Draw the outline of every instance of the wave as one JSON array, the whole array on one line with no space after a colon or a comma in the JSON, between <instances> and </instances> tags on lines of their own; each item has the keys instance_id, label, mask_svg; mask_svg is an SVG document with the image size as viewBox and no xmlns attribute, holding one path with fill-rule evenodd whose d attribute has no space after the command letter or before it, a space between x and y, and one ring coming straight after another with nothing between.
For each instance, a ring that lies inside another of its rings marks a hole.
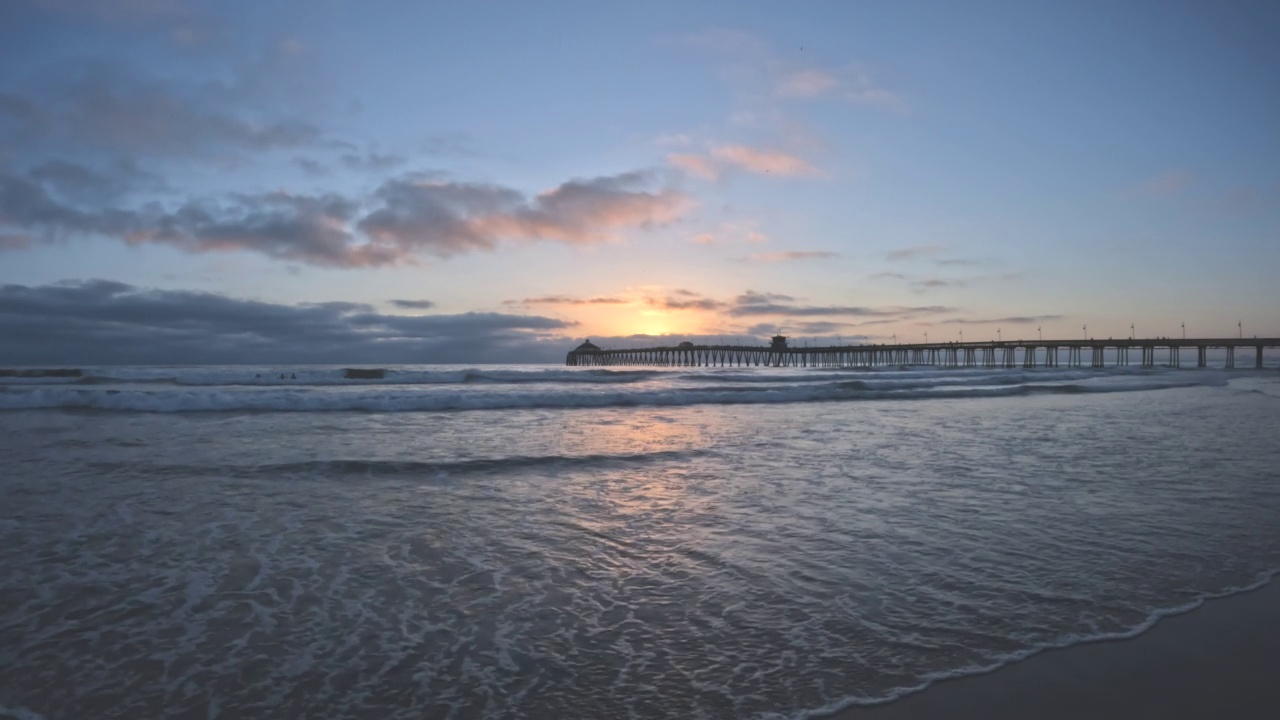
<instances>
[{"instance_id":1,"label":"wave","mask_svg":"<svg viewBox=\"0 0 1280 720\"><path fill-rule=\"evenodd\" d=\"M422 370L389 368L372 368L380 373L380 377L350 378L343 368L262 369L258 368L132 368L92 369L76 376L44 375L0 377L0 385L75 385L148 384L205 387L298 387L321 386L513 384L551 383L594 384L629 384L672 375L671 371L657 370L569 369L541 369L522 370L475 368Z\"/></svg>"},{"instance_id":2,"label":"wave","mask_svg":"<svg viewBox=\"0 0 1280 720\"><path fill-rule=\"evenodd\" d=\"M889 388L891 383L972 385L977 384L1012 385L1032 381L1095 378L1100 376L1100 370L1078 368L1044 369L939 368L926 366L861 368L676 368L646 369L533 367L529 368L476 367L430 368L399 366L369 368L371 377L350 378L346 368L308 366L291 369L220 366L166 367L117 367L87 368L77 376L48 375L0 377L0 387L134 385L196 387L256 388L360 387L420 385L532 385L545 384L592 385L630 385L656 381L719 385L819 384L852 379L868 380ZM1110 376L1151 376L1169 371L1130 367L1104 370Z\"/></svg>"},{"instance_id":3,"label":"wave","mask_svg":"<svg viewBox=\"0 0 1280 720\"><path fill-rule=\"evenodd\" d=\"M991 673L1013 663L1022 661L1046 651L1058 650L1091 643L1132 639L1144 634L1163 619L1193 611L1201 607L1207 601L1225 598L1262 589L1280 575L1280 570L1271 570L1257 574L1253 582L1240 586L1233 586L1217 592L1203 592L1188 602L1177 606L1156 609L1148 614L1142 621L1126 630L1085 635L1067 635L1055 641L1004 654L988 664L968 666L952 670L929 673L923 676L920 683L912 686L899 688L886 694L872 697L861 696L847 697L824 706L784 716L775 716L780 720L815 720L829 717L850 708L883 705L925 690L937 682Z\"/></svg>"},{"instance_id":4,"label":"wave","mask_svg":"<svg viewBox=\"0 0 1280 720\"><path fill-rule=\"evenodd\" d=\"M594 468L668 461L681 461L712 454L710 450L691 449L620 454L555 455L539 456L515 456L448 461L418 461L343 459L245 465L215 465L211 466L161 465L150 468L168 473L181 472L196 474L213 471L234 477L251 477L281 475L366 476L412 475L437 478L474 473L495 473L510 469L585 467Z\"/></svg>"},{"instance_id":5,"label":"wave","mask_svg":"<svg viewBox=\"0 0 1280 720\"><path fill-rule=\"evenodd\" d=\"M178 389L23 386L0 387L0 410L57 409L150 412L313 412L340 411L375 412L417 412L538 408L592 408L701 405L706 404L770 404L874 400L953 399L1048 394L1076 394L1150 391L1215 383L1212 375L1176 377L1104 376L1091 381L1046 383L954 385L934 383L926 379L914 384L879 385L863 379L817 384L704 386L633 389L459 390L440 388L394 388L375 385L338 391L309 388L263 388Z\"/></svg>"}]
</instances>

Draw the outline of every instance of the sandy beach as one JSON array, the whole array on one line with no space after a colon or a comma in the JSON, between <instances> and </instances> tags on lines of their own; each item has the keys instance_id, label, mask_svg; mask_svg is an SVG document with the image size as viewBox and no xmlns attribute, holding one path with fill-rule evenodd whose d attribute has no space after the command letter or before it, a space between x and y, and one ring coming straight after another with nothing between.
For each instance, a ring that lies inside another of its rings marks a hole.
<instances>
[{"instance_id":1,"label":"sandy beach","mask_svg":"<svg viewBox=\"0 0 1280 720\"><path fill-rule=\"evenodd\" d=\"M1042 653L989 673L939 682L921 692L884 705L850 709L832 716L838 720L920 720L940 718L1118 718L1275 718L1280 712L1280 584L1274 581L1259 590L1208 601L1191 612L1165 618L1147 632L1133 639L1090 643Z\"/></svg>"}]
</instances>

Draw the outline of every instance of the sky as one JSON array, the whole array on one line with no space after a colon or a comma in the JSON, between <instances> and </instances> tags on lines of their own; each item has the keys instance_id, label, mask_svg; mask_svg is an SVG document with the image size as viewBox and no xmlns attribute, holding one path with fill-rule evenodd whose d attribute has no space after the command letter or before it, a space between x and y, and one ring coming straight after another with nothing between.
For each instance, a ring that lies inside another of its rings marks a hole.
<instances>
[{"instance_id":1,"label":"sky","mask_svg":"<svg viewBox=\"0 0 1280 720\"><path fill-rule=\"evenodd\" d=\"M605 347L638 347L682 341L756 343L780 331L802 344L1140 336L1280 336L1280 43L1280 6L1273 2L552 2L9 0L0 4L0 363L556 362L585 337Z\"/></svg>"}]
</instances>

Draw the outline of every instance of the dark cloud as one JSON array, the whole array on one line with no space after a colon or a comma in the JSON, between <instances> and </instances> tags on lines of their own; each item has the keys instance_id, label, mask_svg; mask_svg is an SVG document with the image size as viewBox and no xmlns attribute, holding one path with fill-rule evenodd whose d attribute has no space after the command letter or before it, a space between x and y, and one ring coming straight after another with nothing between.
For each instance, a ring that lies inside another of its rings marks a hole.
<instances>
[{"instance_id":1,"label":"dark cloud","mask_svg":"<svg viewBox=\"0 0 1280 720\"><path fill-rule=\"evenodd\" d=\"M14 145L17 156L27 160L46 158L71 152L76 159L116 157L165 159L215 158L222 162L237 162L269 150L319 145L323 139L321 131L306 118L283 110L288 84L278 76L290 54L287 49L272 48L264 55L202 81L186 80L135 65L97 58L69 60L46 65L25 78L11 80L8 87L0 87L0 143ZM136 6L140 12L153 3L115 3Z\"/></svg>"},{"instance_id":2,"label":"dark cloud","mask_svg":"<svg viewBox=\"0 0 1280 720\"><path fill-rule=\"evenodd\" d=\"M921 315L954 312L954 308L939 306L925 306L905 307L901 306L879 307L849 306L815 306L794 304L794 298L783 295L749 292L739 295L728 310L728 314L735 317L768 316L795 317L889 317L908 318Z\"/></svg>"},{"instance_id":3,"label":"dark cloud","mask_svg":"<svg viewBox=\"0 0 1280 720\"><path fill-rule=\"evenodd\" d=\"M362 202L334 194L308 195L277 191L258 195L238 194L219 200L191 200L169 211L154 203L133 210L74 202L59 187L95 188L103 196L109 182L82 168L79 177L61 167L58 177L0 170L0 233L46 242L62 240L76 234L116 238L132 244L161 243L192 252L242 250L309 264L338 267L362 267L414 263L420 254L447 256L468 251L493 249L504 239L545 239L587 244L608 239L607 232L674 221L687 205L684 196L669 190L651 192L638 187L644 177L636 174L571 181L530 200L516 190L490 185L439 182L412 175L388 181L373 196L374 209L361 217Z\"/></svg>"},{"instance_id":4,"label":"dark cloud","mask_svg":"<svg viewBox=\"0 0 1280 720\"><path fill-rule=\"evenodd\" d=\"M508 300L503 302L504 305L587 305L610 304L625 304L632 302L626 299L610 297L576 298L560 295L529 298L518 300Z\"/></svg>"},{"instance_id":5,"label":"dark cloud","mask_svg":"<svg viewBox=\"0 0 1280 720\"><path fill-rule=\"evenodd\" d=\"M991 324L995 323L1012 324L1031 324L1066 319L1063 315L1050 314L1050 315L1016 316L1012 316L999 318L967 319L959 318L944 320L939 324Z\"/></svg>"},{"instance_id":6,"label":"dark cloud","mask_svg":"<svg viewBox=\"0 0 1280 720\"><path fill-rule=\"evenodd\" d=\"M848 335L847 331L855 326L851 324L825 321L815 321L811 322L801 322L793 324L787 327L788 332L805 335L842 335L847 340L858 336Z\"/></svg>"},{"instance_id":7,"label":"dark cloud","mask_svg":"<svg viewBox=\"0 0 1280 720\"><path fill-rule=\"evenodd\" d=\"M530 199L512 189L487 184L451 183L408 175L385 183L375 194L382 207L365 216L357 226L374 243L406 254L421 252L443 257L466 252L493 249L501 239L550 240L572 243L590 243L607 239L610 230L661 225L677 220L690 203L687 197L671 189L647 191L648 177L640 172L621 175L570 181Z\"/></svg>"},{"instance_id":8,"label":"dark cloud","mask_svg":"<svg viewBox=\"0 0 1280 720\"><path fill-rule=\"evenodd\" d=\"M747 290L742 294L736 297L734 302L739 305L770 303L771 302L791 302L796 299L789 295L774 293L762 293L751 290Z\"/></svg>"},{"instance_id":9,"label":"dark cloud","mask_svg":"<svg viewBox=\"0 0 1280 720\"><path fill-rule=\"evenodd\" d=\"M295 159L295 161L301 169L309 175L314 176L326 176L330 174L330 170L328 166L321 162L309 158L300 157Z\"/></svg>"},{"instance_id":10,"label":"dark cloud","mask_svg":"<svg viewBox=\"0 0 1280 720\"><path fill-rule=\"evenodd\" d=\"M709 298L686 292L674 292L672 296L648 298L647 303L652 306L673 310L716 310L726 307L725 303Z\"/></svg>"},{"instance_id":11,"label":"dark cloud","mask_svg":"<svg viewBox=\"0 0 1280 720\"><path fill-rule=\"evenodd\" d=\"M927 278L924 279L912 281L911 285L918 290L923 290L943 288L960 288L965 287L969 284L965 280L953 279Z\"/></svg>"},{"instance_id":12,"label":"dark cloud","mask_svg":"<svg viewBox=\"0 0 1280 720\"><path fill-rule=\"evenodd\" d=\"M26 238L30 241L60 241L75 233L123 236L139 227L140 219L133 211L105 208L84 210L56 197L57 182L41 181L32 175L7 172L0 167L0 234Z\"/></svg>"},{"instance_id":13,"label":"dark cloud","mask_svg":"<svg viewBox=\"0 0 1280 720\"><path fill-rule=\"evenodd\" d=\"M427 300L394 299L390 301L396 307L408 309L428 309L434 306L434 302Z\"/></svg>"},{"instance_id":14,"label":"dark cloud","mask_svg":"<svg viewBox=\"0 0 1280 720\"><path fill-rule=\"evenodd\" d=\"M886 259L892 261L901 261L912 260L936 255L944 249L941 245L932 244L928 245L922 245L903 248L891 251L886 254Z\"/></svg>"},{"instance_id":15,"label":"dark cloud","mask_svg":"<svg viewBox=\"0 0 1280 720\"><path fill-rule=\"evenodd\" d=\"M80 164L59 160L49 160L33 167L26 173L31 180L41 183L61 197L69 201L94 205L114 203L131 194L142 191L151 192L164 191L168 188L159 176L141 169L132 159L119 159L105 165L103 169L97 169Z\"/></svg>"},{"instance_id":16,"label":"dark cloud","mask_svg":"<svg viewBox=\"0 0 1280 720\"><path fill-rule=\"evenodd\" d=\"M14 132L26 138L43 140L54 146L69 142L80 147L130 155L197 156L228 149L259 152L276 148L298 147L319 141L319 129L300 119L275 117L242 101L237 87L215 83L185 85L136 69L98 62L77 61L48 68L32 83L36 88L23 95L10 93L0 100L0 112L20 121Z\"/></svg>"},{"instance_id":17,"label":"dark cloud","mask_svg":"<svg viewBox=\"0 0 1280 720\"><path fill-rule=\"evenodd\" d=\"M49 119L41 107L29 98L17 94L0 92L0 132L4 133L1 137L24 141L28 140L40 132L42 128L48 124Z\"/></svg>"},{"instance_id":18,"label":"dark cloud","mask_svg":"<svg viewBox=\"0 0 1280 720\"><path fill-rule=\"evenodd\" d=\"M419 151L424 154L438 156L474 156L478 154L474 140L469 134L456 132L436 135L429 137L423 141Z\"/></svg>"},{"instance_id":19,"label":"dark cloud","mask_svg":"<svg viewBox=\"0 0 1280 720\"><path fill-rule=\"evenodd\" d=\"M942 259L935 260L935 263L940 266L967 267L982 265L983 261L974 259L954 258Z\"/></svg>"},{"instance_id":20,"label":"dark cloud","mask_svg":"<svg viewBox=\"0 0 1280 720\"><path fill-rule=\"evenodd\" d=\"M35 0L34 5L71 18L84 19L106 23L147 23L155 21L180 20L188 18L191 13L188 4L177 0Z\"/></svg>"},{"instance_id":21,"label":"dark cloud","mask_svg":"<svg viewBox=\"0 0 1280 720\"><path fill-rule=\"evenodd\" d=\"M976 275L960 278L919 277L902 273L890 272L882 272L868 276L869 280L897 280L905 282L914 290L918 292L948 288L962 288L994 282L1008 282L1017 280L1022 277L1022 273L1014 272L1009 273ZM935 264L951 266L966 266L984 264L980 261L958 260L938 260Z\"/></svg>"},{"instance_id":22,"label":"dark cloud","mask_svg":"<svg viewBox=\"0 0 1280 720\"><path fill-rule=\"evenodd\" d=\"M573 324L551 318L493 313L409 316L376 314L365 304L341 302L291 305L242 300L216 294L186 291L146 290L104 279L39 286L0 285L0 335L8 340L0 346L0 364L218 363L313 363L560 362L569 341L562 333Z\"/></svg>"},{"instance_id":23,"label":"dark cloud","mask_svg":"<svg viewBox=\"0 0 1280 720\"><path fill-rule=\"evenodd\" d=\"M826 259L838 257L838 253L826 251L785 251L783 252L759 253L753 254L748 256L748 260L760 262L784 262L800 260L817 259Z\"/></svg>"},{"instance_id":24,"label":"dark cloud","mask_svg":"<svg viewBox=\"0 0 1280 720\"><path fill-rule=\"evenodd\" d=\"M276 258L337 267L355 267L391 264L403 258L394 249L361 242L348 228L357 213L358 205L352 200L333 194L313 196L273 192L261 196L237 195L224 202L189 202L175 211L146 219L151 226L137 228L125 236L131 244L150 243L168 244L192 252L251 250Z\"/></svg>"},{"instance_id":25,"label":"dark cloud","mask_svg":"<svg viewBox=\"0 0 1280 720\"><path fill-rule=\"evenodd\" d=\"M386 171L407 163L407 158L398 155L370 152L365 154L349 153L343 154L339 159L348 169L355 170Z\"/></svg>"}]
</instances>

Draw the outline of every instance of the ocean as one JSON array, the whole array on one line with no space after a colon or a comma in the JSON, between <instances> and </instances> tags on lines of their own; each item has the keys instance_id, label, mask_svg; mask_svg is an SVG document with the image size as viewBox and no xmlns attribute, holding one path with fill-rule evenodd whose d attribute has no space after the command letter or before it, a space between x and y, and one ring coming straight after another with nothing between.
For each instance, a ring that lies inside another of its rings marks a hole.
<instances>
[{"instance_id":1,"label":"ocean","mask_svg":"<svg viewBox=\"0 0 1280 720\"><path fill-rule=\"evenodd\" d=\"M1139 634L1163 616L1267 582L1280 568L1280 373L1274 369L601 368L393 366L382 379L348 380L340 367L88 367L81 378L0 378L0 714L20 718L725 718L798 720L897 697L944 678L982 672L1045 649Z\"/></svg>"}]
</instances>

